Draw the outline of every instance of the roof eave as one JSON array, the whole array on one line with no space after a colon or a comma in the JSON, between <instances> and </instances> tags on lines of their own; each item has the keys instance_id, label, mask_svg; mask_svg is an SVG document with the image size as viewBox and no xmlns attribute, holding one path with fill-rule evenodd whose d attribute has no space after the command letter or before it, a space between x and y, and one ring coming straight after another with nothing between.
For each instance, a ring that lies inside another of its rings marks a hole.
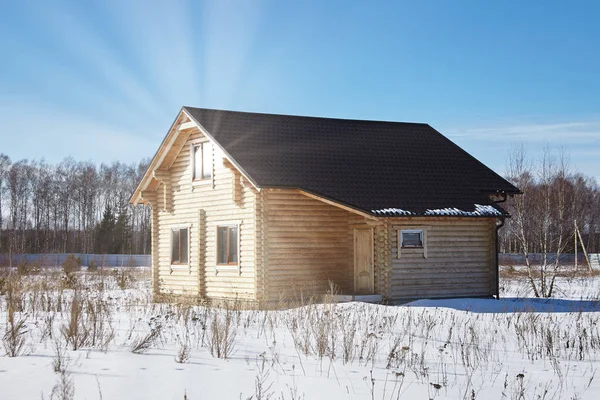
<instances>
[{"instance_id":1,"label":"roof eave","mask_svg":"<svg viewBox=\"0 0 600 400\"><path fill-rule=\"evenodd\" d=\"M178 113L158 148L153 157L141 180L129 200L129 204L138 205L142 199L141 194L146 188L153 178L152 173L159 165L164 155L168 148L167 144L172 140L175 135L176 130L174 129L182 114L183 107Z\"/></svg>"}]
</instances>

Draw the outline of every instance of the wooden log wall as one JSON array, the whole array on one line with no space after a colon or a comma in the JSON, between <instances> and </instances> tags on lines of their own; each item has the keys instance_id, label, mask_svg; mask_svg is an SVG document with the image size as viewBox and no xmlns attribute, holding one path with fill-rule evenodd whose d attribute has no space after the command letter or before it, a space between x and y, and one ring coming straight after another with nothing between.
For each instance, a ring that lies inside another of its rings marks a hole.
<instances>
[{"instance_id":1,"label":"wooden log wall","mask_svg":"<svg viewBox=\"0 0 600 400\"><path fill-rule=\"evenodd\" d=\"M263 230L265 234L262 257L267 266L261 278L261 286L266 292L265 300L274 301L291 298L309 297L314 294L328 293L330 281L335 284L341 293L350 294L353 290L353 241L349 222L353 216L350 212L303 195L294 190L267 189L262 191L262 200Z\"/></svg>"},{"instance_id":2,"label":"wooden log wall","mask_svg":"<svg viewBox=\"0 0 600 400\"><path fill-rule=\"evenodd\" d=\"M375 294L380 294L387 298L389 295L390 290L391 262L391 246L389 230L389 224L385 222L376 226L374 231L375 277Z\"/></svg>"},{"instance_id":3,"label":"wooden log wall","mask_svg":"<svg viewBox=\"0 0 600 400\"><path fill-rule=\"evenodd\" d=\"M172 204L162 204L158 213L158 291L163 294L199 295L214 298L225 297L255 300L255 203L258 192L248 181L232 170L231 165L224 160L224 155L218 147L213 147L213 174L212 178L200 183L192 181L192 144L209 143L197 128L193 128L185 136L185 142L177 143L177 152L168 163L170 167L168 178L162 170L161 177L167 184L171 191L168 197ZM216 228L219 223L226 223L240 222L240 236L239 267L221 267L216 265ZM189 251L189 265L181 266L171 266L171 229L180 226L190 226Z\"/></svg>"},{"instance_id":4,"label":"wooden log wall","mask_svg":"<svg viewBox=\"0 0 600 400\"><path fill-rule=\"evenodd\" d=\"M477 296L495 295L495 218L458 218L450 217L448 218L422 218L390 219L391 263L391 274L389 298L394 299ZM418 248L410 249L404 248L398 253L398 231L402 229L417 229L422 228L426 230L426 249Z\"/></svg>"},{"instance_id":5,"label":"wooden log wall","mask_svg":"<svg viewBox=\"0 0 600 400\"><path fill-rule=\"evenodd\" d=\"M158 276L159 267L158 250L159 246L158 239L158 210L159 206L157 193L154 191L142 193L147 202L148 201L151 207L151 243L152 283L152 291L153 295L157 295L160 293L158 284L159 280L159 274Z\"/></svg>"}]
</instances>

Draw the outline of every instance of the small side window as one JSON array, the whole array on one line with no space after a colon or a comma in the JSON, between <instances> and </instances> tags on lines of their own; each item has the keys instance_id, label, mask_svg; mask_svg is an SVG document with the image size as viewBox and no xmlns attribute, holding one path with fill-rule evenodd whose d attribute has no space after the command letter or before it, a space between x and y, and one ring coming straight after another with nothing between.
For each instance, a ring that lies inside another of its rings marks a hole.
<instances>
[{"instance_id":1,"label":"small side window","mask_svg":"<svg viewBox=\"0 0 600 400\"><path fill-rule=\"evenodd\" d=\"M402 230L400 235L401 245L402 248L422 248L424 244L423 241L423 230Z\"/></svg>"},{"instance_id":2,"label":"small side window","mask_svg":"<svg viewBox=\"0 0 600 400\"><path fill-rule=\"evenodd\" d=\"M171 264L176 265L188 264L188 245L189 239L188 232L188 228L174 228L171 232Z\"/></svg>"}]
</instances>

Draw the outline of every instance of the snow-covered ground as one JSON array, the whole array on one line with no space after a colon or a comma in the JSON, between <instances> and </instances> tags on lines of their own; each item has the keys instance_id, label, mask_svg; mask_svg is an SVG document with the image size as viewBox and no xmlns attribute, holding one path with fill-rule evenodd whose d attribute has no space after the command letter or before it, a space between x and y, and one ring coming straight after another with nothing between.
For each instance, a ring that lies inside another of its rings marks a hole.
<instances>
[{"instance_id":1,"label":"snow-covered ground","mask_svg":"<svg viewBox=\"0 0 600 400\"><path fill-rule=\"evenodd\" d=\"M0 279L0 335L4 335L2 351L24 340L20 355L0 357L0 399L63 399L74 389L74 399L329 399L600 399L600 383L595 375L600 363L600 278L561 279L557 299L534 300L521 280L502 280L502 301L482 299L420 300L399 307L357 303L308 305L269 311L246 310L238 303L226 308L172 304L151 304L148 270L105 274L78 273L75 281L62 281L58 273ZM226 358L217 358L217 351L228 352L227 345L231 346ZM5 335L9 326L23 335ZM9 308L14 309L12 326L9 322Z\"/></svg>"}]
</instances>

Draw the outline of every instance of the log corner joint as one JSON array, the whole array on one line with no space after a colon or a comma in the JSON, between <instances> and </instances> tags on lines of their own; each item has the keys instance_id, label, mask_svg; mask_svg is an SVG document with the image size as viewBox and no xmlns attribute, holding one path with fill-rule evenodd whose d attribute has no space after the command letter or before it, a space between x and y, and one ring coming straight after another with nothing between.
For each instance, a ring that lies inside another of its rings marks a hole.
<instances>
[{"instance_id":1,"label":"log corner joint","mask_svg":"<svg viewBox=\"0 0 600 400\"><path fill-rule=\"evenodd\" d=\"M171 176L170 171L160 170L153 170L153 178L160 182L162 190L159 197L162 197L162 206L161 210L167 212L171 212L172 207L171 194Z\"/></svg>"}]
</instances>

